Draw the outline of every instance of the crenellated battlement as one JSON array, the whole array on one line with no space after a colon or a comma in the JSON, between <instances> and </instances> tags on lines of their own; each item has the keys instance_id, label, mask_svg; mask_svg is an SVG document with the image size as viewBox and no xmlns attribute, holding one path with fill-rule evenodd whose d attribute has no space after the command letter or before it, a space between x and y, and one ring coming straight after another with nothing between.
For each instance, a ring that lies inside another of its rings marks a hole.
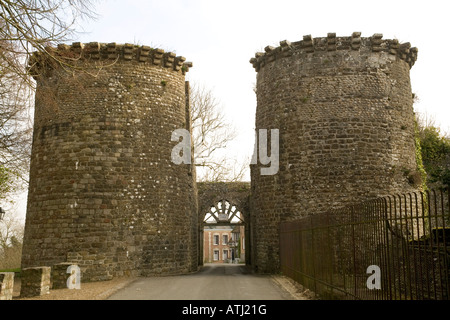
<instances>
[{"instance_id":1,"label":"crenellated battlement","mask_svg":"<svg viewBox=\"0 0 450 320\"><path fill-rule=\"evenodd\" d=\"M175 129L190 129L188 123L190 112L189 87L185 74L193 65L182 56L156 48L130 44L76 42L70 45L62 44L33 55L29 61L31 74L36 78L35 102L33 128L33 148L31 157L27 215L27 229L23 247L22 268L57 265L61 263L76 264L80 269L83 281L108 280L117 276L183 274L198 271L198 229L195 167L190 162L174 166L172 151L177 142L171 139Z\"/></svg>"},{"instance_id":2,"label":"crenellated battlement","mask_svg":"<svg viewBox=\"0 0 450 320\"><path fill-rule=\"evenodd\" d=\"M257 72L265 65L277 59L292 56L294 52L307 53L319 52L342 51L340 50L354 51L385 52L407 62L411 68L414 64L417 58L418 49L412 46L409 42L400 44L398 40L382 39L383 35L378 33L370 37L361 37L361 32L355 32L349 37L336 37L336 33L328 33L326 37L320 37L314 38L310 35L303 36L303 40L295 42L291 42L287 40L280 41L280 46L276 47L270 46L265 46L265 52L257 52L254 57L249 60Z\"/></svg>"},{"instance_id":3,"label":"crenellated battlement","mask_svg":"<svg viewBox=\"0 0 450 320\"><path fill-rule=\"evenodd\" d=\"M100 61L104 64L111 64L118 60L129 61L137 61L140 63L148 63L153 65L171 69L184 74L193 66L192 62L187 62L185 57L179 56L172 52L166 52L162 49L158 48L153 48L144 45L140 46L127 43L123 44L94 42L86 43L75 42L70 45L66 44L59 44L57 48L53 47L47 47L45 51L55 58L54 61L50 61L47 55L39 52L35 52L29 61L30 70L32 74L38 74L43 69L50 68L56 63L60 63L73 65L80 61L92 60L95 61Z\"/></svg>"},{"instance_id":4,"label":"crenellated battlement","mask_svg":"<svg viewBox=\"0 0 450 320\"><path fill-rule=\"evenodd\" d=\"M255 161L251 168L251 215L253 240L257 245L252 248L252 262L260 273L279 273L284 265L279 225L284 221L296 221L313 216L322 216L327 210L378 197L379 195L408 193L420 186L420 175L417 170L416 151L414 145L414 116L410 70L417 57L417 48L411 48L410 43L401 43L397 40L385 40L382 34L375 34L370 37L361 37L361 32L354 32L348 37L337 37L335 33L328 33L325 37L315 38L307 34L298 42L281 41L278 47L267 46L250 60L257 72L255 88L256 100L255 131L278 128L277 173L272 175L262 173L269 167L262 160ZM343 214L342 219L352 218Z\"/></svg>"}]
</instances>

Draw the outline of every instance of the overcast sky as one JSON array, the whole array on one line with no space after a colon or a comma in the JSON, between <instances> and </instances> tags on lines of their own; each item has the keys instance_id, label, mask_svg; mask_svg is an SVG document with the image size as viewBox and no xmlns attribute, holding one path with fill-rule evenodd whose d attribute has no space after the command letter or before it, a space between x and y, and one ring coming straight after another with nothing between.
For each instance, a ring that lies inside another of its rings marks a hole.
<instances>
[{"instance_id":1,"label":"overcast sky","mask_svg":"<svg viewBox=\"0 0 450 320\"><path fill-rule=\"evenodd\" d=\"M268 45L278 46L281 40L298 41L309 33L314 37L323 37L330 32L336 32L337 36L348 36L355 31L362 31L362 36L369 37L375 33L382 33L387 40L395 38L402 42L408 42L419 49L418 59L411 71L412 91L418 95L417 111L426 112L435 117L443 131L450 131L450 115L447 96L450 72L447 55L450 51L450 39L446 39L450 30L448 1L344 1L294 1L290 0L264 1L235 0L221 1L204 0L186 1L177 0L165 1L134 0L130 1L104 0L95 5L99 18L83 25L83 32L77 40L83 42L95 41L124 43L128 42L162 48L168 51L173 51L193 62L194 66L187 75L187 79L211 88L223 107L230 120L238 127L240 135L234 144L229 147L230 156L250 155L253 147L253 135L256 100L253 88L257 75L248 60Z\"/></svg>"},{"instance_id":2,"label":"overcast sky","mask_svg":"<svg viewBox=\"0 0 450 320\"><path fill-rule=\"evenodd\" d=\"M448 101L450 68L447 56L450 52L449 9L448 1L395 1L391 0L365 1L310 1L273 0L269 1L230 0L224 1L202 0L187 1L177 0L134 0L130 1L116 0L98 0L94 9L99 15L96 21L84 21L78 30L83 32L73 41L131 43L162 48L167 51L173 51L193 62L194 66L187 74L187 80L209 87L220 101L229 120L238 128L239 136L227 149L230 157L239 160L251 155L253 148L253 136L256 99L253 89L257 75L249 61L257 51L262 51L266 45L278 46L281 40L298 41L309 33L314 37L324 37L330 32L334 32L339 36L348 36L355 31L361 32L363 37L369 37L376 33L382 33L385 39L397 39L401 42L408 42L419 49L418 60L411 70L412 91L417 94L420 100L415 106L416 111L425 112L434 117L443 131L450 132L450 114ZM23 200L18 209L24 215L25 205Z\"/></svg>"}]
</instances>

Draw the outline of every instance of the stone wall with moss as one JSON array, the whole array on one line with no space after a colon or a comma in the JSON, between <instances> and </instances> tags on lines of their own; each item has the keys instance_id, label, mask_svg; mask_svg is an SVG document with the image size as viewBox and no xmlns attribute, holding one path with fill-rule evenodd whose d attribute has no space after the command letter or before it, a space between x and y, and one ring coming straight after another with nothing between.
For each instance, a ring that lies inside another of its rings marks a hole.
<instances>
[{"instance_id":1,"label":"stone wall with moss","mask_svg":"<svg viewBox=\"0 0 450 320\"><path fill-rule=\"evenodd\" d=\"M30 59L31 69L37 82L32 153L22 267L49 266L63 262L77 263L81 268L83 281L103 280L122 275L179 274L197 270L197 239L198 235L195 181L195 171L191 164L173 164L171 158L171 151L178 142L170 140L174 129L189 129L189 108L186 97L185 73L193 65L173 53L144 46L93 43L85 44L75 43L47 49L54 58L37 54Z\"/></svg>"},{"instance_id":2,"label":"stone wall with moss","mask_svg":"<svg viewBox=\"0 0 450 320\"><path fill-rule=\"evenodd\" d=\"M415 190L422 184L417 168L415 149L415 128L412 96L409 72L417 57L417 50L408 43L400 43L396 40L383 40L381 33L365 38L356 32L348 37L337 37L333 32L322 38L314 38L309 35L297 42L281 41L279 47L266 46L264 53L258 53L250 61L257 72L256 92L257 96L256 129L279 129L279 171L273 175L261 175L261 162L252 166L252 218L255 235L254 258L255 268L262 272L279 272L279 223L315 214L348 204L382 196Z\"/></svg>"}]
</instances>

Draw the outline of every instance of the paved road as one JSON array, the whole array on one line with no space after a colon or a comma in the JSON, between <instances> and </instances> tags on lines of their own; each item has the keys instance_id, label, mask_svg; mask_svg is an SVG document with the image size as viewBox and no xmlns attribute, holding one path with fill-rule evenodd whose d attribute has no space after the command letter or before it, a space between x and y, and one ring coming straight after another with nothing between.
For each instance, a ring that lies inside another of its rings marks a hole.
<instances>
[{"instance_id":1,"label":"paved road","mask_svg":"<svg viewBox=\"0 0 450 320\"><path fill-rule=\"evenodd\" d=\"M250 273L246 267L242 265L226 264L205 264L199 272L187 275L158 277L150 277L140 278L121 290L109 297L109 300L293 300L293 298L287 291L282 289L270 276L262 275L257 275Z\"/></svg>"}]
</instances>

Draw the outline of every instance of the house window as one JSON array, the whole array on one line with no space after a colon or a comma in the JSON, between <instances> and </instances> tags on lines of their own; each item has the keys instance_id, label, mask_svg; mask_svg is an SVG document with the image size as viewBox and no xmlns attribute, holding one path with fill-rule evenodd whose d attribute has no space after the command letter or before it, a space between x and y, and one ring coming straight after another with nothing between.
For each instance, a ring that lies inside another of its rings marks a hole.
<instances>
[{"instance_id":1,"label":"house window","mask_svg":"<svg viewBox=\"0 0 450 320\"><path fill-rule=\"evenodd\" d=\"M213 238L213 244L215 245L219 245L219 235L214 235Z\"/></svg>"},{"instance_id":2,"label":"house window","mask_svg":"<svg viewBox=\"0 0 450 320\"><path fill-rule=\"evenodd\" d=\"M214 250L213 259L214 261L218 261L219 259L219 250Z\"/></svg>"},{"instance_id":3,"label":"house window","mask_svg":"<svg viewBox=\"0 0 450 320\"><path fill-rule=\"evenodd\" d=\"M223 239L222 244L225 245L228 243L228 235L224 234L223 237Z\"/></svg>"},{"instance_id":4,"label":"house window","mask_svg":"<svg viewBox=\"0 0 450 320\"><path fill-rule=\"evenodd\" d=\"M223 259L224 261L228 259L228 250L223 250Z\"/></svg>"}]
</instances>

